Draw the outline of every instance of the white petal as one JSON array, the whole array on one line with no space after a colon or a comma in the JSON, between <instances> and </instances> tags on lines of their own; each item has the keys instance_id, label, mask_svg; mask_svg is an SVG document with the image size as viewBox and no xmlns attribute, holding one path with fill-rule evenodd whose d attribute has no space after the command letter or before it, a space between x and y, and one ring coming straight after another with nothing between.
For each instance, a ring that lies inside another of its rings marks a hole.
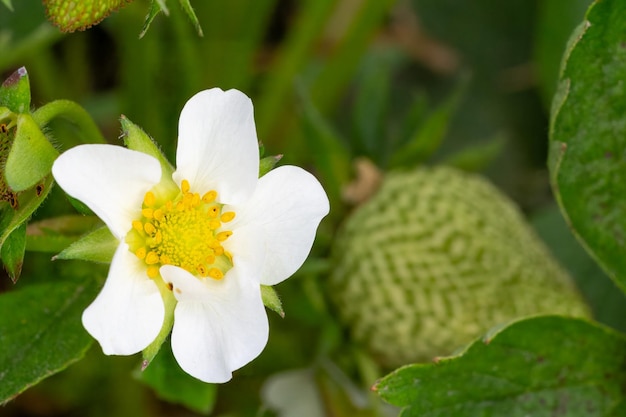
<instances>
[{"instance_id":1,"label":"white petal","mask_svg":"<svg viewBox=\"0 0 626 417\"><path fill-rule=\"evenodd\" d=\"M162 298L157 286L146 274L146 270L141 261L129 251L127 244L121 243L113 258L107 279L103 288L95 300L83 313L82 320L84 327L100 344L105 354L110 355L129 355L137 353L147 347L158 335L164 320L164 306Z\"/></svg>"},{"instance_id":2,"label":"white petal","mask_svg":"<svg viewBox=\"0 0 626 417\"><path fill-rule=\"evenodd\" d=\"M252 194L258 177L259 161L258 143L254 121L252 102L246 95L237 90L229 90L225 92L216 88L198 93L185 104L179 119L179 139L177 151L177 169L172 178L179 184L186 178L190 183L192 192L204 193L210 190L216 190L222 203L234 204L243 202Z\"/></svg>"},{"instance_id":3,"label":"white petal","mask_svg":"<svg viewBox=\"0 0 626 417\"><path fill-rule=\"evenodd\" d=\"M262 302L259 285L238 277L237 268L231 269L222 280L217 281L209 278L202 281L181 268L166 265L161 268L161 273L165 281L172 283L174 294L178 301L175 310L174 325L171 338L172 348L175 358L183 370L196 378L206 382L217 383L225 382L231 379L233 371L243 366L258 356L267 343L269 331L267 316Z\"/></svg>"},{"instance_id":4,"label":"white petal","mask_svg":"<svg viewBox=\"0 0 626 417\"><path fill-rule=\"evenodd\" d=\"M260 286L268 249L267 245L265 229L258 225L251 223L239 228L229 239L222 244L225 249L232 254L233 260L233 264L237 266L238 274L242 279L246 279ZM231 229L228 227L223 227L224 230Z\"/></svg>"},{"instance_id":5,"label":"white petal","mask_svg":"<svg viewBox=\"0 0 626 417\"><path fill-rule=\"evenodd\" d=\"M256 230L261 227L265 236L266 254L261 280L263 285L274 285L291 276L303 263L311 250L317 228L322 218L328 214L330 208L328 198L321 185L315 177L301 168L290 166L282 166L271 171L260 179L252 198L242 206L226 206L225 211L233 210L238 214L232 224L233 239L237 234L239 239L255 240L254 234L248 235L248 230ZM235 257L239 248L229 248ZM256 228L250 229L249 225L254 225Z\"/></svg>"},{"instance_id":6,"label":"white petal","mask_svg":"<svg viewBox=\"0 0 626 417\"><path fill-rule=\"evenodd\" d=\"M122 240L130 228L132 223L140 214L142 201L146 192L160 181L161 169L158 161L149 155L117 146L93 144L94 145L81 145L70 149L58 157L51 168L56 181L67 194L83 202L103 220L115 236Z\"/></svg>"}]
</instances>

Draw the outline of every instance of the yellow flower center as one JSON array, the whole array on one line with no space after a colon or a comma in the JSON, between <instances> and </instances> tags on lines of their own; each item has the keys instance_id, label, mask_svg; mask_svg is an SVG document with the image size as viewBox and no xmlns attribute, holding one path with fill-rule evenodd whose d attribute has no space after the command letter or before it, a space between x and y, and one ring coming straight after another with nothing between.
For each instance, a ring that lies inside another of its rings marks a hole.
<instances>
[{"instance_id":1,"label":"yellow flower center","mask_svg":"<svg viewBox=\"0 0 626 417\"><path fill-rule=\"evenodd\" d=\"M145 263L148 277L157 278L161 265L172 265L180 267L201 278L209 277L220 280L233 266L231 254L222 248L222 243L232 235L232 231L224 229L223 224L231 221L235 216L234 212L222 212L223 205L217 202L217 192L213 190L209 191L202 196L198 193L191 193L189 182L184 179L181 184L181 192L173 199L160 203L152 191L146 193L143 201L141 218L133 221L132 226L126 237L130 250Z\"/></svg>"}]
</instances>

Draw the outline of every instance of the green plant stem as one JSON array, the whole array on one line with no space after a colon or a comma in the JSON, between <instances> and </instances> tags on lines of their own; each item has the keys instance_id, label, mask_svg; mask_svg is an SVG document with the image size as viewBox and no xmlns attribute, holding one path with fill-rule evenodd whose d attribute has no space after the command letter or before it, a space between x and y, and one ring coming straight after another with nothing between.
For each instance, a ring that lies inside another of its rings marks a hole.
<instances>
[{"instance_id":1,"label":"green plant stem","mask_svg":"<svg viewBox=\"0 0 626 417\"><path fill-rule=\"evenodd\" d=\"M32 115L37 124L42 127L46 125L56 118L62 118L67 120L76 126L79 130L83 143L107 143L101 132L92 118L86 110L75 102L68 100L55 100L43 106L35 111Z\"/></svg>"}]
</instances>

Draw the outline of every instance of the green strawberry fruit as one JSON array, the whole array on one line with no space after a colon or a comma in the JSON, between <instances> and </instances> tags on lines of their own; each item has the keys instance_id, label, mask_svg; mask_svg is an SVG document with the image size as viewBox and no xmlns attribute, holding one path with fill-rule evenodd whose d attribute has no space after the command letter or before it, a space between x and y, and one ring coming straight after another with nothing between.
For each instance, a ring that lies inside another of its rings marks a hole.
<instances>
[{"instance_id":1,"label":"green strawberry fruit","mask_svg":"<svg viewBox=\"0 0 626 417\"><path fill-rule=\"evenodd\" d=\"M73 32L77 30L85 30L98 23L108 16L112 12L133 0L83 0L79 1L67 0L43 0L49 20L63 32Z\"/></svg>"},{"instance_id":2,"label":"green strawberry fruit","mask_svg":"<svg viewBox=\"0 0 626 417\"><path fill-rule=\"evenodd\" d=\"M515 204L483 178L446 167L436 167L389 174L374 197L354 212L340 231L333 248L333 272L329 282L330 292L341 319L349 329L352 339L363 345L385 366L396 366L450 354L494 326L519 317L537 314L561 314L588 317L589 312L568 275L555 261L527 223Z\"/></svg>"}]
</instances>

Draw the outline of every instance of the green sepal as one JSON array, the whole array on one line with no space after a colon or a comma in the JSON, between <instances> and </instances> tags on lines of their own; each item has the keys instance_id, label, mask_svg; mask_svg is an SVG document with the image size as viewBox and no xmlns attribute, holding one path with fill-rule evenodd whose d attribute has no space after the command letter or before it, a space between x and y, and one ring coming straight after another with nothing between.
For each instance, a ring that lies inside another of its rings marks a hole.
<instances>
[{"instance_id":1,"label":"green sepal","mask_svg":"<svg viewBox=\"0 0 626 417\"><path fill-rule=\"evenodd\" d=\"M164 0L152 0L149 11L145 19L144 24L139 35L140 40L146 34L151 24L157 15L162 11L165 15L169 15L169 11L166 6Z\"/></svg>"},{"instance_id":2,"label":"green sepal","mask_svg":"<svg viewBox=\"0 0 626 417\"><path fill-rule=\"evenodd\" d=\"M496 135L495 137L485 142L461 150L451 155L444 160L442 164L450 166L469 172L479 172L485 169L500 155L504 148L506 142L504 136L500 135Z\"/></svg>"},{"instance_id":3,"label":"green sepal","mask_svg":"<svg viewBox=\"0 0 626 417\"><path fill-rule=\"evenodd\" d=\"M150 364L160 350L167 337L168 337L173 327L174 321L174 310L177 302L169 286L160 277L154 278L154 281L158 287L164 302L165 311L163 324L159 333L153 342L150 343L142 352L143 361L141 370L144 371Z\"/></svg>"},{"instance_id":4,"label":"green sepal","mask_svg":"<svg viewBox=\"0 0 626 417\"><path fill-rule=\"evenodd\" d=\"M261 292L263 303L265 306L278 314L284 319L285 314L279 297L275 290L272 286L261 285Z\"/></svg>"},{"instance_id":5,"label":"green sepal","mask_svg":"<svg viewBox=\"0 0 626 417\"><path fill-rule=\"evenodd\" d=\"M123 139L125 144L129 149L138 151L152 156L158 160L161 166L162 174L159 187L164 187L175 194L179 189L172 179L172 175L174 171L173 167L153 140L138 126L122 115L120 119L123 131Z\"/></svg>"},{"instance_id":6,"label":"green sepal","mask_svg":"<svg viewBox=\"0 0 626 417\"><path fill-rule=\"evenodd\" d=\"M119 241L114 237L106 226L104 226L88 234L73 243L57 255L53 257L53 260L82 260L103 263L110 263L116 250L119 245Z\"/></svg>"},{"instance_id":7,"label":"green sepal","mask_svg":"<svg viewBox=\"0 0 626 417\"><path fill-rule=\"evenodd\" d=\"M0 250L0 257L9 276L14 284L18 280L22 269L25 249L26 233L26 223L24 223L12 232L5 241Z\"/></svg>"},{"instance_id":8,"label":"green sepal","mask_svg":"<svg viewBox=\"0 0 626 417\"><path fill-rule=\"evenodd\" d=\"M193 8L192 7L189 1L190 0L179 0L181 6L188 16L190 20L191 20L198 35L198 36L202 37L203 36L203 32L201 26Z\"/></svg>"},{"instance_id":9,"label":"green sepal","mask_svg":"<svg viewBox=\"0 0 626 417\"><path fill-rule=\"evenodd\" d=\"M28 226L26 236L26 250L31 251L50 253L57 253L62 251L73 243L82 236L92 231L97 227L102 225L101 220L96 216L68 215L66 216L61 216L30 223Z\"/></svg>"},{"instance_id":10,"label":"green sepal","mask_svg":"<svg viewBox=\"0 0 626 417\"><path fill-rule=\"evenodd\" d=\"M3 4L11 11L14 11L11 0L2 0Z\"/></svg>"},{"instance_id":11,"label":"green sepal","mask_svg":"<svg viewBox=\"0 0 626 417\"><path fill-rule=\"evenodd\" d=\"M15 113L27 113L30 108L30 99L31 101L29 78L25 67L21 67L10 75L2 84L0 87L0 106L5 106ZM10 8L10 3L5 3Z\"/></svg>"},{"instance_id":12,"label":"green sepal","mask_svg":"<svg viewBox=\"0 0 626 417\"><path fill-rule=\"evenodd\" d=\"M259 169L259 178L263 176L273 169L280 160L282 159L283 155L276 155L274 156L270 156L263 158L260 160Z\"/></svg>"},{"instance_id":13,"label":"green sepal","mask_svg":"<svg viewBox=\"0 0 626 417\"><path fill-rule=\"evenodd\" d=\"M29 189L42 180L42 178L50 173L54 160L58 157L58 152L52 145L45 136L30 114L21 114L17 116L17 125L15 137L7 158L4 175L7 185L17 192Z\"/></svg>"},{"instance_id":14,"label":"green sepal","mask_svg":"<svg viewBox=\"0 0 626 417\"><path fill-rule=\"evenodd\" d=\"M202 415L208 415L212 410L215 403L217 390L217 385L205 383L191 376L183 371L177 363L173 355L170 345L166 343L146 369L141 372L135 373L135 377L153 389L158 397L171 403L180 404Z\"/></svg>"},{"instance_id":15,"label":"green sepal","mask_svg":"<svg viewBox=\"0 0 626 417\"><path fill-rule=\"evenodd\" d=\"M464 93L467 82L463 79L460 83L460 86L447 98L445 102L435 109L411 135L406 143L391 156L390 163L390 167L395 168L414 167L431 157L441 144L447 132L450 120L457 108Z\"/></svg>"}]
</instances>

